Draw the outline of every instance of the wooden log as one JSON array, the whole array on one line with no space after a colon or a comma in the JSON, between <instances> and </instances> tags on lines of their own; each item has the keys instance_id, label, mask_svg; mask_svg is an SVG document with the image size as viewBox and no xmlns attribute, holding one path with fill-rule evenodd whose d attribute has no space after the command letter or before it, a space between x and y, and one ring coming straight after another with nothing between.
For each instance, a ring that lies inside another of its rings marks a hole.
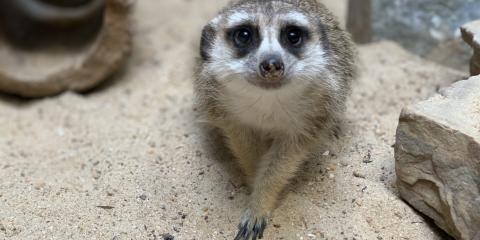
<instances>
[{"instance_id":1,"label":"wooden log","mask_svg":"<svg viewBox=\"0 0 480 240\"><path fill-rule=\"evenodd\" d=\"M372 0L350 0L349 3L347 17L347 29L351 34L353 39L356 43L363 44L371 42L373 34L372 27Z\"/></svg>"}]
</instances>

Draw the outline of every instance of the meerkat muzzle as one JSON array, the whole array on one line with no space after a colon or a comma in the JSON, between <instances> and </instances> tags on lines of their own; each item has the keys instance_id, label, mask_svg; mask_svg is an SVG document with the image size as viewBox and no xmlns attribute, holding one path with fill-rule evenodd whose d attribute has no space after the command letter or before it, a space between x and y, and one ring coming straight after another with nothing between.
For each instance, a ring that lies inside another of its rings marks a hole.
<instances>
[{"instance_id":1,"label":"meerkat muzzle","mask_svg":"<svg viewBox=\"0 0 480 240\"><path fill-rule=\"evenodd\" d=\"M260 64L260 74L263 78L268 80L271 81L278 81L283 77L284 73L284 69L285 69L283 61L279 57L275 56L270 56L272 57L267 57L266 60L262 61Z\"/></svg>"}]
</instances>

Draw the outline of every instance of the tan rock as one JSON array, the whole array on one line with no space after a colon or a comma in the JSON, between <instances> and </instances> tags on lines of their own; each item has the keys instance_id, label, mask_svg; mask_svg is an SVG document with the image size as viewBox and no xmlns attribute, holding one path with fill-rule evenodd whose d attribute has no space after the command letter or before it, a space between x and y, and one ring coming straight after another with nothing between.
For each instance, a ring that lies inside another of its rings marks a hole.
<instances>
[{"instance_id":1,"label":"tan rock","mask_svg":"<svg viewBox=\"0 0 480 240\"><path fill-rule=\"evenodd\" d=\"M470 65L471 69L471 76L480 75L480 20L476 20L478 21L471 22L464 25L461 29L463 39L473 48L474 52L474 56L472 57Z\"/></svg>"},{"instance_id":2,"label":"tan rock","mask_svg":"<svg viewBox=\"0 0 480 240\"><path fill-rule=\"evenodd\" d=\"M444 90L439 94L428 100L406 108L401 115L397 133L397 141L395 150L397 181L401 196L414 207L433 219L437 225L458 239L470 240L480 238L480 93L480 77L474 77L468 80L461 81Z\"/></svg>"}]
</instances>

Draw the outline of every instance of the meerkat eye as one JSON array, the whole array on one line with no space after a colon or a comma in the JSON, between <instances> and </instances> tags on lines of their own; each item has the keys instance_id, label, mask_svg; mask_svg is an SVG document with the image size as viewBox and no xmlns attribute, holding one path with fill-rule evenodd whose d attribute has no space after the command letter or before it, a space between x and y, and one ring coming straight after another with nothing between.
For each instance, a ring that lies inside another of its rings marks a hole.
<instances>
[{"instance_id":1,"label":"meerkat eye","mask_svg":"<svg viewBox=\"0 0 480 240\"><path fill-rule=\"evenodd\" d=\"M304 38L304 34L303 30L297 27L291 27L286 30L286 38L289 44L295 47L299 47L302 45Z\"/></svg>"},{"instance_id":2,"label":"meerkat eye","mask_svg":"<svg viewBox=\"0 0 480 240\"><path fill-rule=\"evenodd\" d=\"M252 42L253 38L253 34L252 30L246 27L242 27L242 28L235 30L234 34L233 35L233 40L236 47L243 48L248 47Z\"/></svg>"}]
</instances>

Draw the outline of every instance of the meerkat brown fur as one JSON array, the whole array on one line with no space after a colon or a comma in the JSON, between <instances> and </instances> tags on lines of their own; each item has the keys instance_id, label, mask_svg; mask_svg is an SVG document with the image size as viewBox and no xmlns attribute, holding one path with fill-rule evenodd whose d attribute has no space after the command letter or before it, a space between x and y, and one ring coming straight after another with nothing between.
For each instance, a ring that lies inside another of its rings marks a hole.
<instances>
[{"instance_id":1,"label":"meerkat brown fur","mask_svg":"<svg viewBox=\"0 0 480 240\"><path fill-rule=\"evenodd\" d=\"M329 142L338 135L339 127L345 107L345 103L355 72L355 51L349 35L339 27L338 23L326 8L315 0L239 0L231 3L204 27L201 39L200 54L194 86L197 98L197 107L204 115L208 122L221 131L225 138L228 146L234 155L252 192L239 226L239 230L235 240L261 239L269 217L276 206L279 196L306 158L321 143Z\"/></svg>"}]
</instances>

